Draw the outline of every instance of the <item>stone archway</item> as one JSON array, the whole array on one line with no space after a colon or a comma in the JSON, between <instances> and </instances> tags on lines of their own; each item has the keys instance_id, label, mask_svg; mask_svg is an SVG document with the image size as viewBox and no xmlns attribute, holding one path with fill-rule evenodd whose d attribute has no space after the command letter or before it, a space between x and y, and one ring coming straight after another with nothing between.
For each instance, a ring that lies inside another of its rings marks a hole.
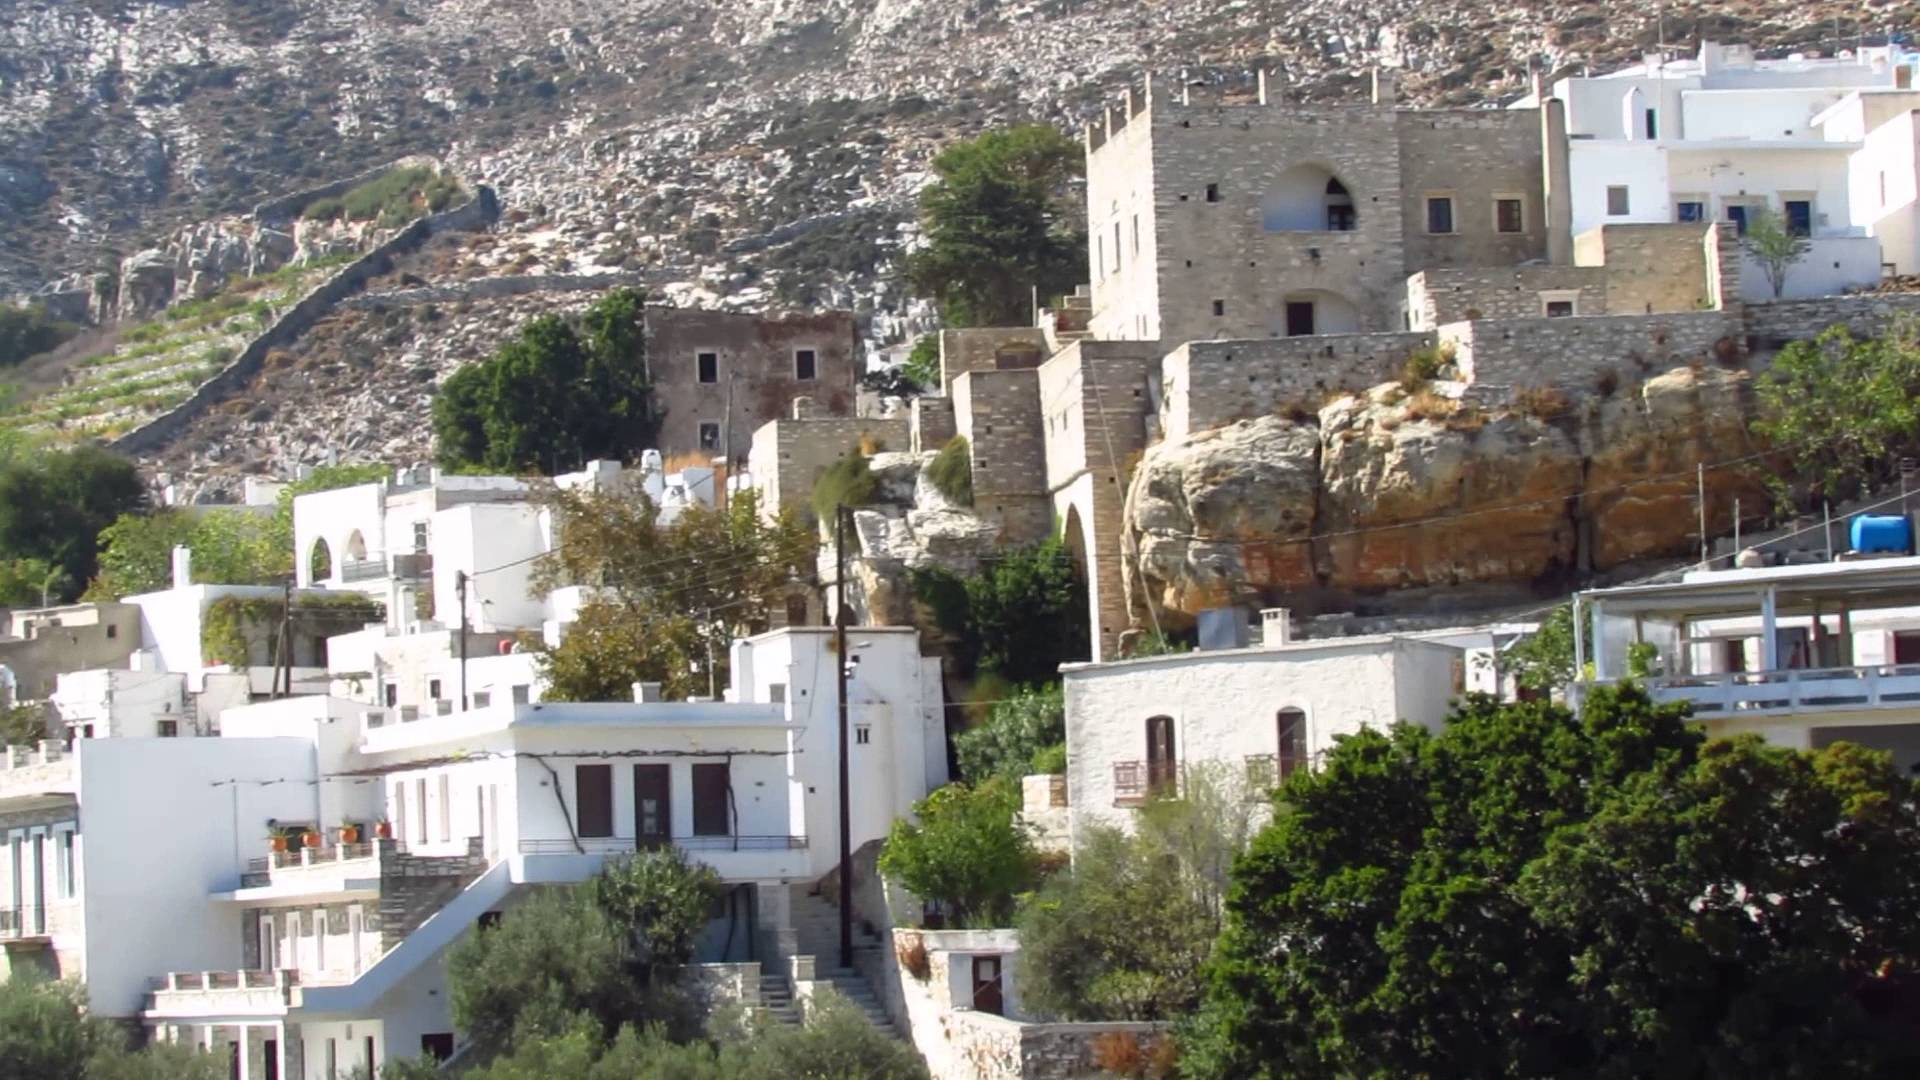
<instances>
[{"instance_id":1,"label":"stone archway","mask_svg":"<svg viewBox=\"0 0 1920 1080\"><path fill-rule=\"evenodd\" d=\"M1262 225L1267 232L1352 232L1357 226L1356 201L1349 187L1330 169L1318 163L1303 163L1289 168L1278 175L1261 200Z\"/></svg>"}]
</instances>

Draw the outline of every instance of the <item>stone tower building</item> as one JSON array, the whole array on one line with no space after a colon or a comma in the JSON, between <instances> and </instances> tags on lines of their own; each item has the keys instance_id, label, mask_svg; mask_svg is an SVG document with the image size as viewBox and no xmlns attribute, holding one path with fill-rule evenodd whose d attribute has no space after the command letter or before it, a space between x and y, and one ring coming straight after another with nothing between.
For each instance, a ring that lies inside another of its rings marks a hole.
<instances>
[{"instance_id":1,"label":"stone tower building","mask_svg":"<svg viewBox=\"0 0 1920 1080\"><path fill-rule=\"evenodd\" d=\"M1184 88L1173 89L1149 79L1142 90L1131 90L1086 136L1092 337L1174 343L1215 338L1243 339L1407 329L1405 280L1413 272L1443 267L1502 266L1548 260L1550 235L1568 224L1548 221L1543 147L1556 143L1542 123L1563 125L1558 110L1420 110L1396 108L1388 78L1380 74L1371 102L1307 106L1270 101L1264 75L1250 95L1202 100Z\"/></svg>"}]
</instances>

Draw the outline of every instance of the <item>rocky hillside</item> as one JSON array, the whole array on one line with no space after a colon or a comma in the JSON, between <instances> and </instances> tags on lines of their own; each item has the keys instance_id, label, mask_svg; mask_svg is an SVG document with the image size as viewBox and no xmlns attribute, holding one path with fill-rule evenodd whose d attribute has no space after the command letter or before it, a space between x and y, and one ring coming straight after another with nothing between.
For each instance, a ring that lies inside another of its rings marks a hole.
<instances>
[{"instance_id":1,"label":"rocky hillside","mask_svg":"<svg viewBox=\"0 0 1920 1080\"><path fill-rule=\"evenodd\" d=\"M927 313L904 296L897 271L929 156L947 140L1017 118L1076 125L1144 68L1193 81L1235 78L1264 65L1301 98L1359 95L1371 64L1401 66L1406 95L1419 102L1487 102L1520 91L1530 59L1554 69L1622 62L1658 38L1652 12L1561 0L1495 6L1480 0L1232 0L969 0L712 0L197 0L0 0L0 295L46 289L112 320L210 295L295 238L260 226L300 210L300 193L417 154L498 192L505 211L488 232L436 241L402 262L381 288L462 285L506 277L562 283L516 296L345 309L305 333L252 386L149 458L149 464L229 485L240 472L275 471L328 456L425 455L424 410L439 376L492 348L519 315L577 301L563 277L624 275L677 302L746 307L837 305L861 312L876 343L926 326ZM1671 42L1707 35L1783 48L1832 47L1837 15L1840 38L1916 19L1909 5L1753 0L1739 5L1669 4L1664 29ZM280 200L279 215L249 213L263 200ZM165 269L174 293L147 295Z\"/></svg>"}]
</instances>

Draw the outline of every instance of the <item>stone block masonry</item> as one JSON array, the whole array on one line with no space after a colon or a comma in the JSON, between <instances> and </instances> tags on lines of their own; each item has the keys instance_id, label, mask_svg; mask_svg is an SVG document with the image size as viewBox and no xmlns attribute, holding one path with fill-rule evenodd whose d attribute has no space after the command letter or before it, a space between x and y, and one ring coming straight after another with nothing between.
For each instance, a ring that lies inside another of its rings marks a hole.
<instances>
[{"instance_id":1,"label":"stone block masonry","mask_svg":"<svg viewBox=\"0 0 1920 1080\"><path fill-rule=\"evenodd\" d=\"M1751 345L1757 350L1773 350L1790 341L1807 339L1834 325L1845 325L1856 338L1880 335L1898 318L1920 318L1920 293L1890 293L1767 302L1745 305L1745 328Z\"/></svg>"},{"instance_id":2,"label":"stone block masonry","mask_svg":"<svg viewBox=\"0 0 1920 1080\"><path fill-rule=\"evenodd\" d=\"M968 440L972 466L974 513L1001 526L1002 544L1024 544L1044 539L1050 532L1051 518L1046 481L1046 461L1037 370L970 370L952 383L953 416L957 432Z\"/></svg>"},{"instance_id":3,"label":"stone block masonry","mask_svg":"<svg viewBox=\"0 0 1920 1080\"><path fill-rule=\"evenodd\" d=\"M953 382L967 372L1034 369L1048 357L1046 333L1038 328L975 328L942 330L939 336L941 375L943 392L951 395Z\"/></svg>"},{"instance_id":4,"label":"stone block masonry","mask_svg":"<svg viewBox=\"0 0 1920 1080\"><path fill-rule=\"evenodd\" d=\"M752 435L749 468L755 489L760 493L762 513L770 517L782 510L791 510L805 518L811 518L810 500L813 487L820 474L836 460L858 449L864 442L878 449L906 450L910 442L909 420L904 417L872 418L832 417L808 417L776 420L762 425Z\"/></svg>"},{"instance_id":5,"label":"stone block masonry","mask_svg":"<svg viewBox=\"0 0 1920 1080\"><path fill-rule=\"evenodd\" d=\"M1509 267L1458 267L1427 270L1408 277L1408 311L1412 330L1429 330L1447 323L1480 319L1514 319L1546 316L1549 302L1569 302L1571 315L1588 316L1606 314L1609 310L1609 271L1604 267L1533 265Z\"/></svg>"},{"instance_id":6,"label":"stone block masonry","mask_svg":"<svg viewBox=\"0 0 1920 1080\"><path fill-rule=\"evenodd\" d=\"M910 416L911 437L909 449L915 453L933 452L943 448L957 433L952 398L921 396L912 400Z\"/></svg>"},{"instance_id":7,"label":"stone block masonry","mask_svg":"<svg viewBox=\"0 0 1920 1080\"><path fill-rule=\"evenodd\" d=\"M1441 343L1454 346L1454 360L1464 382L1515 386L1557 386L1574 392L1589 391L1609 370L1620 384L1630 384L1649 374L1696 362L1739 362L1744 331L1739 311L1703 311L1671 314L1495 320L1446 324L1437 330Z\"/></svg>"},{"instance_id":8,"label":"stone block masonry","mask_svg":"<svg viewBox=\"0 0 1920 1080\"><path fill-rule=\"evenodd\" d=\"M1178 347L1161 361L1160 425L1166 438L1177 439L1194 432L1297 407L1316 409L1324 399L1341 390L1361 390L1397 377L1411 352L1437 343L1431 331L1307 336L1289 338L1193 342Z\"/></svg>"},{"instance_id":9,"label":"stone block masonry","mask_svg":"<svg viewBox=\"0 0 1920 1080\"><path fill-rule=\"evenodd\" d=\"M1582 307L1581 314L1642 314L1701 310L1715 306L1707 253L1715 231L1710 225L1698 223L1670 224L1610 224L1586 231L1574 239L1574 256L1577 267L1604 270L1607 306L1590 312Z\"/></svg>"}]
</instances>

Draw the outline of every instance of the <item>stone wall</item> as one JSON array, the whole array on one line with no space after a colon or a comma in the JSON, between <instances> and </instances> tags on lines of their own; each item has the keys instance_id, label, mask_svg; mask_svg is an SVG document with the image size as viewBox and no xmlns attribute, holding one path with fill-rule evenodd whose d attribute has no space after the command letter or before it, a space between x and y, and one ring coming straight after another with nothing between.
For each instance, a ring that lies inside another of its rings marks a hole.
<instances>
[{"instance_id":1,"label":"stone wall","mask_svg":"<svg viewBox=\"0 0 1920 1080\"><path fill-rule=\"evenodd\" d=\"M1537 109L1404 109L1393 112L1399 154L1405 245L1401 258L1406 273L1438 267L1506 266L1547 256L1540 114ZM1426 232L1426 198L1435 194L1453 198L1454 234L1438 235ZM1503 234L1496 227L1496 199L1521 198L1523 231Z\"/></svg>"},{"instance_id":2,"label":"stone wall","mask_svg":"<svg viewBox=\"0 0 1920 1080\"><path fill-rule=\"evenodd\" d=\"M939 332L940 361L943 392L951 395L953 382L967 372L1030 369L1037 368L1048 356L1045 333L1040 328L976 328L943 330Z\"/></svg>"},{"instance_id":3,"label":"stone wall","mask_svg":"<svg viewBox=\"0 0 1920 1080\"><path fill-rule=\"evenodd\" d=\"M353 309L377 309L457 302L462 300L491 299L545 292L602 291L624 286L643 287L652 283L676 280L681 276L673 271L621 271L595 274L506 275L412 288L363 293L343 300L339 307Z\"/></svg>"},{"instance_id":4,"label":"stone wall","mask_svg":"<svg viewBox=\"0 0 1920 1080\"><path fill-rule=\"evenodd\" d=\"M755 489L761 494L761 511L769 516L788 508L807 518L811 517L810 502L813 486L822 472L836 460L859 448L863 440L886 449L905 449L910 441L909 422L904 416L880 418L814 417L775 420L762 425L752 433L749 469Z\"/></svg>"},{"instance_id":5,"label":"stone wall","mask_svg":"<svg viewBox=\"0 0 1920 1080\"><path fill-rule=\"evenodd\" d=\"M1648 374L1695 362L1737 361L1741 355L1742 327L1739 312L1700 311L1684 313L1605 316L1593 318L1543 318L1451 323L1438 328L1439 340L1454 347L1454 360L1464 381L1511 386L1555 386L1577 391L1594 387L1609 372L1618 384L1635 383Z\"/></svg>"},{"instance_id":6,"label":"stone wall","mask_svg":"<svg viewBox=\"0 0 1920 1080\"><path fill-rule=\"evenodd\" d=\"M1363 389L1397 377L1411 351L1436 344L1432 332L1302 336L1294 338L1190 342L1167 354L1161 365L1162 393L1159 414L1160 429L1167 439L1181 438L1192 432L1297 407L1313 409L1334 391Z\"/></svg>"},{"instance_id":7,"label":"stone wall","mask_svg":"<svg viewBox=\"0 0 1920 1080\"><path fill-rule=\"evenodd\" d=\"M481 837L471 837L466 856L434 857L409 855L392 839L374 840L379 860L380 894L376 909L383 950L391 950L488 869Z\"/></svg>"},{"instance_id":8,"label":"stone wall","mask_svg":"<svg viewBox=\"0 0 1920 1080\"><path fill-rule=\"evenodd\" d=\"M1662 223L1605 225L1587 231L1574 238L1574 256L1577 267L1604 268L1606 287L1605 312L1622 315L1693 311L1714 307L1707 250L1713 226L1705 223L1660 224Z\"/></svg>"},{"instance_id":9,"label":"stone wall","mask_svg":"<svg viewBox=\"0 0 1920 1080\"><path fill-rule=\"evenodd\" d=\"M972 370L955 379L950 389L957 432L968 439L972 466L973 509L977 516L1001 526L1000 538L1003 545L1017 545L1045 539L1051 529L1051 513L1047 496L1045 451L1037 370Z\"/></svg>"},{"instance_id":10,"label":"stone wall","mask_svg":"<svg viewBox=\"0 0 1920 1080\"><path fill-rule=\"evenodd\" d=\"M957 434L953 403L951 397L935 397L922 395L913 399L910 408L910 451L916 454L940 450Z\"/></svg>"},{"instance_id":11,"label":"stone wall","mask_svg":"<svg viewBox=\"0 0 1920 1080\"><path fill-rule=\"evenodd\" d=\"M1799 300L1784 300L1745 305L1745 331L1755 349L1771 350L1791 341L1809 339L1830 326L1845 325L1856 337L1881 334L1895 319L1902 317L1920 317L1920 293L1872 294Z\"/></svg>"},{"instance_id":12,"label":"stone wall","mask_svg":"<svg viewBox=\"0 0 1920 1080\"><path fill-rule=\"evenodd\" d=\"M390 271L395 257L415 250L436 233L473 230L487 226L497 218L500 206L493 190L481 184L466 204L416 220L309 292L244 347L227 367L199 385L188 399L116 439L109 445L119 452L132 455L153 452L181 434L194 419L249 385L262 367L269 352L291 344L348 296L361 290L366 282Z\"/></svg>"},{"instance_id":13,"label":"stone wall","mask_svg":"<svg viewBox=\"0 0 1920 1080\"><path fill-rule=\"evenodd\" d=\"M296 217L315 200L339 196L362 184L378 178L396 169L420 166L440 166L439 162L432 157L417 155L402 158L366 170L345 178L282 195L257 204L251 213L255 220L262 223L283 223Z\"/></svg>"},{"instance_id":14,"label":"stone wall","mask_svg":"<svg viewBox=\"0 0 1920 1080\"><path fill-rule=\"evenodd\" d=\"M1128 1039L1148 1045L1169 1029L1170 1025L1142 1022L1073 1023L1026 1023L991 1014L956 1009L946 1024L953 1057L966 1064L960 1075L985 1080L1059 1080L1108 1075L1097 1065L1096 1044L1101 1039Z\"/></svg>"},{"instance_id":15,"label":"stone wall","mask_svg":"<svg viewBox=\"0 0 1920 1080\"><path fill-rule=\"evenodd\" d=\"M1410 275L1407 284L1407 308L1412 330L1429 330L1447 323L1480 319L1507 319L1543 317L1546 292L1557 293L1554 299L1573 299L1577 316L1599 315L1608 313L1610 268L1533 264L1498 268L1464 267L1434 269Z\"/></svg>"}]
</instances>

